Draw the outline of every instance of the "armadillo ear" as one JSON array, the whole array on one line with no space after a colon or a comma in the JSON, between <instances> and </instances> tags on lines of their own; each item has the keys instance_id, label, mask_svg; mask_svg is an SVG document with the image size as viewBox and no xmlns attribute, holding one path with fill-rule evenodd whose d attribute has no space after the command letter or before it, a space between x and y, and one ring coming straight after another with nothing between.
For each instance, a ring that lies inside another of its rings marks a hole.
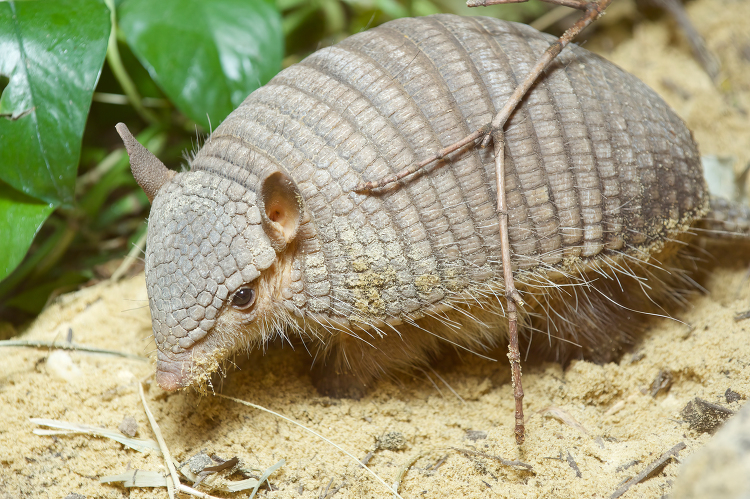
<instances>
[{"instance_id":1,"label":"armadillo ear","mask_svg":"<svg viewBox=\"0 0 750 499\"><path fill-rule=\"evenodd\" d=\"M304 211L303 198L295 182L286 173L279 171L275 171L263 179L260 183L258 206L260 210L262 225L274 248L278 252L283 251L295 238L303 217Z\"/></svg>"},{"instance_id":2,"label":"armadillo ear","mask_svg":"<svg viewBox=\"0 0 750 499\"><path fill-rule=\"evenodd\" d=\"M175 175L174 171L167 169L165 165L134 138L127 127L122 123L118 123L115 128L125 144L130 159L131 169L135 180L139 184L146 194L150 202L152 202L159 189Z\"/></svg>"}]
</instances>

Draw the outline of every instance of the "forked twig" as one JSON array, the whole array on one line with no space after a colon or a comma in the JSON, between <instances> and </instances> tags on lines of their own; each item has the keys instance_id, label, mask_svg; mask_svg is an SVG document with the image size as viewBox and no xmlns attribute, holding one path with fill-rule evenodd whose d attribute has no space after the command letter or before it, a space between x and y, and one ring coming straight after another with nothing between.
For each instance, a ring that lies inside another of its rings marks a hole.
<instances>
[{"instance_id":1,"label":"forked twig","mask_svg":"<svg viewBox=\"0 0 750 499\"><path fill-rule=\"evenodd\" d=\"M375 190L388 186L397 182L405 177L417 172L432 163L439 160L465 146L473 143L487 134L490 130L490 123L486 125L460 140L440 150L432 156L418 163L405 168L394 174L377 181L371 181L358 184L354 190L358 192Z\"/></svg>"},{"instance_id":2,"label":"forked twig","mask_svg":"<svg viewBox=\"0 0 750 499\"><path fill-rule=\"evenodd\" d=\"M501 255L508 308L509 336L509 351L508 356L512 371L512 384L515 402L515 435L518 446L524 442L523 391L521 379L520 354L518 340L517 317L517 305L523 306L523 301L520 294L515 287L512 270L508 224L508 210L505 189L505 163L504 159L505 145L503 130L505 124L515 109L540 76L568 44L585 28L600 17L612 0L542 0L550 3L575 8L584 12L580 19L559 38L548 47L521 84L517 86L513 93L500 111L496 114L491 123L487 124L457 142L442 149L429 158L378 181L360 183L354 190L359 191L369 191L390 185L440 159L470 144L474 144L481 138L481 147L488 147L490 140L494 140L497 190L497 210L499 214L499 227L501 239ZM467 5L471 7L507 3L521 3L528 0L468 0Z\"/></svg>"},{"instance_id":3,"label":"forked twig","mask_svg":"<svg viewBox=\"0 0 750 499\"><path fill-rule=\"evenodd\" d=\"M360 192L383 188L397 182L407 176L417 172L432 163L441 159L463 147L483 138L481 147L488 147L493 131L502 128L509 117L531 87L557 56L579 33L599 17L613 0L596 0L588 3L582 0L542 0L551 3L570 7L585 11L583 16L546 50L528 74L523 82L517 87L504 106L495 116L490 124L486 124L462 139L440 150L433 155L414 165L409 166L394 174L376 181L370 181L358 184L354 190ZM470 1L466 4L471 7L507 3L521 3L529 0L478 0L474 2Z\"/></svg>"},{"instance_id":4,"label":"forked twig","mask_svg":"<svg viewBox=\"0 0 750 499\"><path fill-rule=\"evenodd\" d=\"M584 29L601 16L612 0L597 0L590 2L563 0L543 0L549 3L561 4L585 11L580 19L572 26L557 40L548 47L524 80L515 90L500 112L496 115L491 124L491 131L501 130L514 110L539 77L567 45ZM482 141L482 147L487 147L492 135L488 133ZM514 0L489 0L495 3L513 3Z\"/></svg>"}]
</instances>

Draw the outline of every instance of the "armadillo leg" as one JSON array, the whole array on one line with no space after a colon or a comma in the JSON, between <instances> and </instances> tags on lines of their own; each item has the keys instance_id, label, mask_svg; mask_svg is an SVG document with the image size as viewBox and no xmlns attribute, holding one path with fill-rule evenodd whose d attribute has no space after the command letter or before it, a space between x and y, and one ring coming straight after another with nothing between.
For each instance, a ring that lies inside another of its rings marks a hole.
<instances>
[{"instance_id":1,"label":"armadillo leg","mask_svg":"<svg viewBox=\"0 0 750 499\"><path fill-rule=\"evenodd\" d=\"M334 357L338 353L334 351L329 358L322 360L317 360L313 366L310 374L312 383L320 395L336 398L344 398L358 400L362 398L367 391L367 383L362 378L361 373L356 373L350 370L340 368L340 362ZM371 382L373 378L369 378L367 381Z\"/></svg>"}]
</instances>

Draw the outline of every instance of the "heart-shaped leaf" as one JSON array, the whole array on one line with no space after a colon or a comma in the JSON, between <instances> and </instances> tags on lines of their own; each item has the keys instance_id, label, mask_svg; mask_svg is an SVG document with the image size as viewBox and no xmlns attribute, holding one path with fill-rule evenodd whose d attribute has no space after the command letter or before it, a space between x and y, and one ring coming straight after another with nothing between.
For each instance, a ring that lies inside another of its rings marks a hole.
<instances>
[{"instance_id":1,"label":"heart-shaped leaf","mask_svg":"<svg viewBox=\"0 0 750 499\"><path fill-rule=\"evenodd\" d=\"M21 262L38 230L52 211L53 205L38 201L17 191L4 182L0 182L0 234L2 234L2 241L0 245L0 280L4 279Z\"/></svg>"},{"instance_id":2,"label":"heart-shaped leaf","mask_svg":"<svg viewBox=\"0 0 750 499\"><path fill-rule=\"evenodd\" d=\"M15 189L50 204L72 204L82 137L91 100L105 57L110 26L109 10L100 0L57 0L53 2L42 1L0 2L0 73L9 79L0 99L0 178Z\"/></svg>"},{"instance_id":3,"label":"heart-shaped leaf","mask_svg":"<svg viewBox=\"0 0 750 499\"><path fill-rule=\"evenodd\" d=\"M131 49L161 88L184 114L207 129L218 124L254 90L272 78L280 68L284 50L280 16L272 0L218 0L209 2L202 0L124 0L118 8L119 24Z\"/></svg>"},{"instance_id":4,"label":"heart-shaped leaf","mask_svg":"<svg viewBox=\"0 0 750 499\"><path fill-rule=\"evenodd\" d=\"M0 245L0 281L21 262L35 235L56 205L72 205L83 132L94 88L98 80L104 60L110 28L109 11L100 0L59 0L54 2L29 1L19 2L0 2L0 75L6 83L0 98L0 233L3 239Z\"/></svg>"}]
</instances>

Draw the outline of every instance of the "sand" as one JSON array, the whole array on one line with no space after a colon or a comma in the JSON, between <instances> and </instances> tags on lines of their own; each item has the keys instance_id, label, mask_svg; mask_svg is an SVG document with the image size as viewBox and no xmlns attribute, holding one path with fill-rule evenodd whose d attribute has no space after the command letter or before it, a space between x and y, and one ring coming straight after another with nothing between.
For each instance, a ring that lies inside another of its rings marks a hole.
<instances>
[{"instance_id":1,"label":"sand","mask_svg":"<svg viewBox=\"0 0 750 499\"><path fill-rule=\"evenodd\" d=\"M734 315L750 308L750 283L746 277L750 256L747 246L708 246L706 293L692 298L687 309L671 311L675 319L655 318L636 346L617 363L599 365L578 361L564 369L555 363L524 366L525 409L528 418L526 443L519 448L512 437L513 405L507 361L489 362L465 354L452 363L379 384L361 401L324 399L315 392L308 375L310 359L304 349L273 348L265 355L253 354L216 391L261 405L288 416L328 438L361 459L371 452L370 468L389 484L400 480L399 491L404 498L459 497L545 498L608 497L623 483L676 444L684 442L681 458L698 450L711 436L690 430L679 412L695 396L737 410L745 400L727 403L726 389L750 397L750 320L734 321ZM146 397L174 457L181 462L203 450L227 459L237 455L247 467L263 470L283 459L286 463L270 477L274 489L262 488L259 494L271 498L321 497L326 489L336 497L390 497L385 487L333 446L279 418L224 399L189 392L165 393L152 383L153 362L89 353L27 348L0 348L0 498L64 497L73 492L88 497L166 498L166 489L132 488L101 484L98 478L131 469L164 470L159 452L139 453L111 440L85 435L37 436L29 418L49 418L115 429L127 415L136 418L139 437L154 438L139 399L137 381L146 380ZM689 5L689 13L724 66L718 90L691 57L688 47L671 22L642 22L617 45L600 33L591 46L610 48L604 55L643 79L665 97L694 131L703 153L733 157L738 170L750 161L750 29L750 3L730 0L697 0ZM57 299L21 337L28 340L63 341L71 330L76 343L146 356L154 351L143 275L115 283L104 282ZM662 470L629 490L623 497L659 498L670 492L679 465L671 459ZM651 385L663 369L671 372L672 386L652 397ZM457 448L528 463L529 470ZM246 493L216 495L222 497L248 497ZM626 4L621 15L633 15Z\"/></svg>"}]
</instances>

